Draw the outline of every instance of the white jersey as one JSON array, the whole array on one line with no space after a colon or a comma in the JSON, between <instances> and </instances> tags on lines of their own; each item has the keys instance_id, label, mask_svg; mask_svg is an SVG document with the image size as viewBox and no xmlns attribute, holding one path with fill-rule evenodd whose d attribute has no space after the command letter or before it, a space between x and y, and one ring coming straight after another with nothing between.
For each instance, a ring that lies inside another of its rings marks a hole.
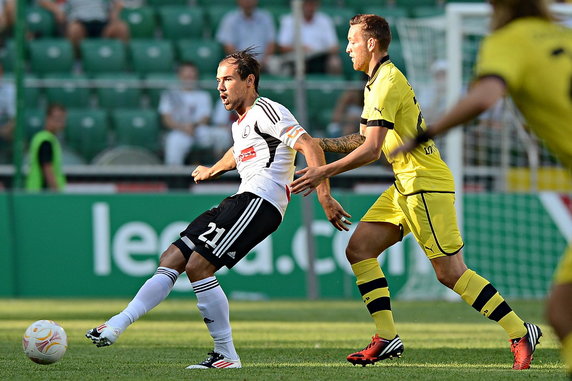
<instances>
[{"instance_id":1,"label":"white jersey","mask_svg":"<svg viewBox=\"0 0 572 381\"><path fill-rule=\"evenodd\" d=\"M293 148L298 138L306 132L287 108L267 98L259 97L243 118L233 123L232 132L234 142L233 151L241 181L238 193L251 192L276 205L283 217L290 197L289 184L293 179L295 168L294 163L296 152Z\"/></svg>"}]
</instances>

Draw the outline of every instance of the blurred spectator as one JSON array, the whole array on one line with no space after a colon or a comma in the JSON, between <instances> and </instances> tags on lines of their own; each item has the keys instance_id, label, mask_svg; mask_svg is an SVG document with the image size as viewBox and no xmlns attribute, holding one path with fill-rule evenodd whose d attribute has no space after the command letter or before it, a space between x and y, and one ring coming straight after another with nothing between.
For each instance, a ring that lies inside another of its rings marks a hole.
<instances>
[{"instance_id":1,"label":"blurred spectator","mask_svg":"<svg viewBox=\"0 0 572 381\"><path fill-rule=\"evenodd\" d=\"M165 136L165 163L169 165L184 165L186 157L193 147L218 149L219 145L224 144L223 153L230 147L229 125L222 131L218 128L208 125L212 110L212 99L210 94L204 90L196 89L197 81L199 74L197 67L191 62L180 63L178 74L181 83L178 87L164 91L160 98L159 109L163 123L170 130Z\"/></svg>"},{"instance_id":2,"label":"blurred spectator","mask_svg":"<svg viewBox=\"0 0 572 381\"><path fill-rule=\"evenodd\" d=\"M345 136L359 132L359 128L363 106L363 89L348 89L339 97L332 115L332 120L327 129L328 136L333 137Z\"/></svg>"},{"instance_id":3,"label":"blurred spectator","mask_svg":"<svg viewBox=\"0 0 572 381\"><path fill-rule=\"evenodd\" d=\"M264 68L268 57L274 53L275 47L275 29L272 16L268 11L262 10L257 8L258 0L236 0L239 8L225 15L220 24L216 37L219 42L223 44L224 48L226 54L230 54L238 50L243 50L249 47L253 47L257 58Z\"/></svg>"},{"instance_id":4,"label":"blurred spectator","mask_svg":"<svg viewBox=\"0 0 572 381\"><path fill-rule=\"evenodd\" d=\"M15 111L15 88L13 82L6 82L3 77L3 68L0 63L0 163L8 163L11 158L12 137L14 125Z\"/></svg>"},{"instance_id":5,"label":"blurred spectator","mask_svg":"<svg viewBox=\"0 0 572 381\"><path fill-rule=\"evenodd\" d=\"M341 60L338 53L339 46L334 24L331 18L318 10L320 4L319 0L304 0L302 4L302 13L301 38L306 55L306 72L311 73L317 73L340 74L342 70ZM278 37L278 44L282 53L288 53L294 51L295 23L293 14L288 14L283 17L281 21Z\"/></svg>"},{"instance_id":6,"label":"blurred spectator","mask_svg":"<svg viewBox=\"0 0 572 381\"><path fill-rule=\"evenodd\" d=\"M15 20L15 0L0 0L0 32L5 35L10 33L10 30L14 24Z\"/></svg>"},{"instance_id":7,"label":"blurred spectator","mask_svg":"<svg viewBox=\"0 0 572 381\"><path fill-rule=\"evenodd\" d=\"M85 38L109 38L120 39L126 42L129 38L129 32L128 25L120 19L120 12L123 7L123 3L119 0L67 0L64 2L57 0L39 0L39 5L47 9L52 12L58 25L64 30L67 37L72 43L77 54L79 51L79 46L81 41Z\"/></svg>"},{"instance_id":8,"label":"blurred spectator","mask_svg":"<svg viewBox=\"0 0 572 381\"><path fill-rule=\"evenodd\" d=\"M48 107L45 120L44 129L36 133L31 140L29 151L29 170L26 181L26 190L31 191L39 191L43 190L60 191L64 190L66 184L66 180L63 170L63 157L61 147L57 135L64 130L66 123L66 110L60 105L53 104Z\"/></svg>"}]
</instances>

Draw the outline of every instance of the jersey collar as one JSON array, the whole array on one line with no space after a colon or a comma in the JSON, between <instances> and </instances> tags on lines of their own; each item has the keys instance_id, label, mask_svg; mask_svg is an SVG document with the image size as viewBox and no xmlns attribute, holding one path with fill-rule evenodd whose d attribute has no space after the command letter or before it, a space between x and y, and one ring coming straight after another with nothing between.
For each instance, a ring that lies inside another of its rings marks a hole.
<instances>
[{"instance_id":1,"label":"jersey collar","mask_svg":"<svg viewBox=\"0 0 572 381\"><path fill-rule=\"evenodd\" d=\"M377 76L378 73L380 68L384 63L389 62L390 58L389 55L385 55L385 56L381 58L375 66L372 72L372 75L368 77L367 87L368 86L369 87L374 81Z\"/></svg>"},{"instance_id":2,"label":"jersey collar","mask_svg":"<svg viewBox=\"0 0 572 381\"><path fill-rule=\"evenodd\" d=\"M258 96L255 100L253 104L252 105L249 110L247 110L242 116L241 115L237 121L238 124L245 118L247 114L250 109L255 106L260 98L260 96Z\"/></svg>"}]
</instances>

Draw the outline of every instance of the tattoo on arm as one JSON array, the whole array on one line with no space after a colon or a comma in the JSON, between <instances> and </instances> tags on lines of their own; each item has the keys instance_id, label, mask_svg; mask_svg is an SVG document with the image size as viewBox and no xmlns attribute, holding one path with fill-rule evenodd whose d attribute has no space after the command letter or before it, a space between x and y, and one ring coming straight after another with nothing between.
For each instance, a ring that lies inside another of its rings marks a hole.
<instances>
[{"instance_id":1,"label":"tattoo on arm","mask_svg":"<svg viewBox=\"0 0 572 381\"><path fill-rule=\"evenodd\" d=\"M344 153L350 153L362 144L365 140L365 136L356 133L354 134L348 135L337 138L320 138L319 141L320 146L325 152Z\"/></svg>"}]
</instances>

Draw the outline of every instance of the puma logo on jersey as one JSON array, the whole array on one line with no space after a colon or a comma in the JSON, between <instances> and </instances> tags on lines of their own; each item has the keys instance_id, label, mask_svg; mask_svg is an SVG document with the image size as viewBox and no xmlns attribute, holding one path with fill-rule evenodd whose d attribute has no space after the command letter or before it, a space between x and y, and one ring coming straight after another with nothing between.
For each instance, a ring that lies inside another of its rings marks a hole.
<instances>
[{"instance_id":1,"label":"puma logo on jersey","mask_svg":"<svg viewBox=\"0 0 572 381\"><path fill-rule=\"evenodd\" d=\"M252 146L245 149L243 149L238 157L238 159L240 162L244 162L254 158L256 157L256 152Z\"/></svg>"},{"instance_id":2,"label":"puma logo on jersey","mask_svg":"<svg viewBox=\"0 0 572 381\"><path fill-rule=\"evenodd\" d=\"M380 109L376 107L374 107L374 110L379 112L380 114L381 115L384 108Z\"/></svg>"}]
</instances>

